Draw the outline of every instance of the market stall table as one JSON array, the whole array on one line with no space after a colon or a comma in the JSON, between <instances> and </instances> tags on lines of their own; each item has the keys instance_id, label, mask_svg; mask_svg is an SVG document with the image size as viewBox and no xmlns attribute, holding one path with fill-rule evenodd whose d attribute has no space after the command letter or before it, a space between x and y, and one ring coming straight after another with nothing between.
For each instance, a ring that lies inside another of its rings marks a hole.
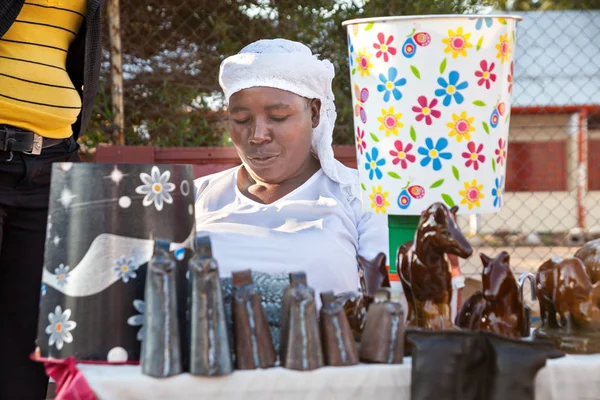
<instances>
[{"instance_id":1,"label":"market stall table","mask_svg":"<svg viewBox=\"0 0 600 400\"><path fill-rule=\"evenodd\" d=\"M79 368L99 400L125 400L176 399L180 400L204 398L257 400L280 399L292 400L299 399L347 400L351 399L396 400L410 399L411 359L406 357L402 365L388 365L362 364L351 367L327 367L309 372L300 372L279 368L245 371L236 371L230 376L205 378L183 374L172 378L156 379L142 375L140 366L110 366L78 364ZM563 358L550 360L536 377L536 400L583 400L600 399L600 355L570 355Z\"/></svg>"}]
</instances>

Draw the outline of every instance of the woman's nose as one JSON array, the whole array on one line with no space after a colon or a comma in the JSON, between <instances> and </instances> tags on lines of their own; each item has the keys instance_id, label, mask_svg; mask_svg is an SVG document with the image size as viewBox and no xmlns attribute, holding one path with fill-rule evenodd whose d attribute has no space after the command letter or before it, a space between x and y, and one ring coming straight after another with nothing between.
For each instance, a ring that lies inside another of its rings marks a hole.
<instances>
[{"instance_id":1,"label":"woman's nose","mask_svg":"<svg viewBox=\"0 0 600 400\"><path fill-rule=\"evenodd\" d=\"M250 140L252 143L259 144L266 142L271 141L271 133L269 128L266 122L262 120L257 118L255 121L253 134Z\"/></svg>"}]
</instances>

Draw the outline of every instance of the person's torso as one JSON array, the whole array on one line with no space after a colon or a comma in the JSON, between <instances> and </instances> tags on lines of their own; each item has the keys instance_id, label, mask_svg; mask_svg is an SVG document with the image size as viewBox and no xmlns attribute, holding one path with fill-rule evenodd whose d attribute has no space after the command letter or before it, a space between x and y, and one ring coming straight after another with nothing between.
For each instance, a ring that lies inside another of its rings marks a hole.
<instances>
[{"instance_id":1,"label":"person's torso","mask_svg":"<svg viewBox=\"0 0 600 400\"><path fill-rule=\"evenodd\" d=\"M45 137L58 138L66 138L72 134L71 125L76 121L81 108L81 99L66 70L66 63L68 50L84 21L86 10L86 0L26 0L18 16L10 28L0 40L0 124L6 124L33 131Z\"/></svg>"},{"instance_id":2,"label":"person's torso","mask_svg":"<svg viewBox=\"0 0 600 400\"><path fill-rule=\"evenodd\" d=\"M230 276L232 271L247 269L273 274L296 271L307 272L308 283L318 292L332 290L336 293L358 289L358 278L356 256L358 245L358 236L354 210L345 199L340 188L320 170L302 186L278 201L267 205L256 203L243 196L236 188L235 173L228 173L200 194L196 207L197 235L210 234L213 254L219 265L221 276Z\"/></svg>"}]
</instances>

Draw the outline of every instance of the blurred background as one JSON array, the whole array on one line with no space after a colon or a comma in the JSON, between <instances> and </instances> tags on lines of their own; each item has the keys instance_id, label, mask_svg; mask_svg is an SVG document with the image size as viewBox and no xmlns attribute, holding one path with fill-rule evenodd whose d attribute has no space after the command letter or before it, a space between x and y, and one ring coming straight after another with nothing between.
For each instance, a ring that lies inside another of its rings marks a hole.
<instances>
[{"instance_id":1,"label":"blurred background","mask_svg":"<svg viewBox=\"0 0 600 400\"><path fill-rule=\"evenodd\" d=\"M104 58L100 89L92 122L81 142L84 155L89 161L116 162L192 163L198 177L239 164L227 132L226 113L217 79L220 62L254 40L279 37L301 41L323 57L331 60L337 69L334 87L338 116L334 140L337 158L349 166L356 165L350 74L346 32L341 22L355 18L400 15L478 13L509 13L524 16L517 28L517 46L513 77L513 105L508 149L505 205L498 214L461 217L460 224L478 251L492 256L505 249L511 254L511 264L517 273L534 269L551 256L570 257L584 241L600 237L600 0L524 0L502 1L446 0L394 1L306 0L301 4L293 0L120 0L108 0L104 22ZM469 287L477 287L481 272L479 256L460 262Z\"/></svg>"}]
</instances>

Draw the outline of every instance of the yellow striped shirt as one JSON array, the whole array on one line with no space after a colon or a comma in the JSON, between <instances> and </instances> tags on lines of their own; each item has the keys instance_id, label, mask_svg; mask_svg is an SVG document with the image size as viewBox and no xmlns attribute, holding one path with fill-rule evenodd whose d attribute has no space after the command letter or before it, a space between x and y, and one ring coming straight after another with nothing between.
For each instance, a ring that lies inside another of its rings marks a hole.
<instances>
[{"instance_id":1,"label":"yellow striped shirt","mask_svg":"<svg viewBox=\"0 0 600 400\"><path fill-rule=\"evenodd\" d=\"M71 125L76 121L81 109L81 100L66 70L67 51L76 36L83 22L86 10L86 0L27 0L12 26L0 40L0 124L8 124L35 132L42 136L52 138L65 138L72 135Z\"/></svg>"}]
</instances>

